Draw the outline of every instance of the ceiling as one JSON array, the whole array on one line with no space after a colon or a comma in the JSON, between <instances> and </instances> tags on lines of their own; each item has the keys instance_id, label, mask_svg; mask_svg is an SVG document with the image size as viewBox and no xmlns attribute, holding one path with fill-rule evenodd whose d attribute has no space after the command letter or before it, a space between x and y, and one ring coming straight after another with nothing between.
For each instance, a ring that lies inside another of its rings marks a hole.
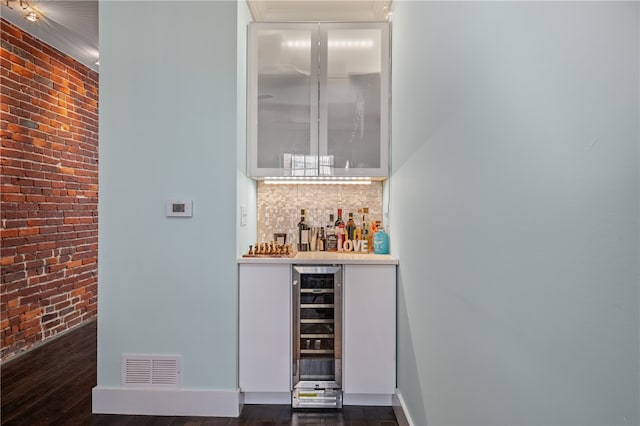
<instances>
[{"instance_id":1,"label":"ceiling","mask_svg":"<svg viewBox=\"0 0 640 426\"><path fill-rule=\"evenodd\" d=\"M98 29L98 0L1 0L1 14L3 18L62 52L70 56L92 69L98 71L98 66L95 62L99 56ZM38 15L38 19L35 23L25 19L25 15L32 10Z\"/></svg>"},{"instance_id":2,"label":"ceiling","mask_svg":"<svg viewBox=\"0 0 640 426\"><path fill-rule=\"evenodd\" d=\"M96 63L99 57L98 26L98 0L0 0L2 17L25 31L75 59L92 69L98 71L99 67ZM383 21L387 19L390 9L392 0L246 0L255 21L281 22L286 21ZM24 17L30 11L35 11L39 19L34 23Z\"/></svg>"},{"instance_id":3,"label":"ceiling","mask_svg":"<svg viewBox=\"0 0 640 426\"><path fill-rule=\"evenodd\" d=\"M255 21L283 22L288 21L386 21L390 10L392 0L265 0L246 0Z\"/></svg>"}]
</instances>

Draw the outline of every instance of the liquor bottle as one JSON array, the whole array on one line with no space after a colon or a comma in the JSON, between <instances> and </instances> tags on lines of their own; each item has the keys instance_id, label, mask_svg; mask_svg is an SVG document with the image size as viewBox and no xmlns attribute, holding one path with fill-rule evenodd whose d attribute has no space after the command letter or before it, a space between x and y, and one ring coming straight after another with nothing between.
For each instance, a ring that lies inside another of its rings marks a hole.
<instances>
[{"instance_id":1,"label":"liquor bottle","mask_svg":"<svg viewBox=\"0 0 640 426\"><path fill-rule=\"evenodd\" d=\"M306 212L303 208L301 211L301 218L298 224L298 251L309 251L310 247L309 238L310 228L306 221Z\"/></svg>"},{"instance_id":2,"label":"liquor bottle","mask_svg":"<svg viewBox=\"0 0 640 426\"><path fill-rule=\"evenodd\" d=\"M389 237L384 230L384 227L381 225L377 225L377 231L373 237L373 245L375 254L389 254Z\"/></svg>"},{"instance_id":3,"label":"liquor bottle","mask_svg":"<svg viewBox=\"0 0 640 426\"><path fill-rule=\"evenodd\" d=\"M361 227L358 223L357 220L362 217L363 211L360 207L357 211L356 215L354 215L354 219L355 227L353 240L362 240L362 231ZM357 250L356 248L356 244L354 244L354 251L360 251L360 247L358 243L357 245Z\"/></svg>"},{"instance_id":4,"label":"liquor bottle","mask_svg":"<svg viewBox=\"0 0 640 426\"><path fill-rule=\"evenodd\" d=\"M326 231L326 251L334 252L337 251L337 236L335 230L334 219L334 215L330 213L329 218L329 223L327 223L325 233Z\"/></svg>"},{"instance_id":5,"label":"liquor bottle","mask_svg":"<svg viewBox=\"0 0 640 426\"><path fill-rule=\"evenodd\" d=\"M346 234L346 239L349 240L353 241L355 238L355 231L356 227L355 223L353 219L353 213L350 212L345 226Z\"/></svg>"},{"instance_id":6,"label":"liquor bottle","mask_svg":"<svg viewBox=\"0 0 640 426\"><path fill-rule=\"evenodd\" d=\"M372 241L370 241L369 225L368 226L367 217L369 211L368 207L364 207L363 210L361 229L361 238L363 241L367 241L367 243L364 247L362 251L369 252L371 248Z\"/></svg>"},{"instance_id":7,"label":"liquor bottle","mask_svg":"<svg viewBox=\"0 0 640 426\"><path fill-rule=\"evenodd\" d=\"M342 209L338 209L338 217L335 223L335 230L337 238L337 251L343 251L343 245L345 238L345 224L342 218Z\"/></svg>"}]
</instances>

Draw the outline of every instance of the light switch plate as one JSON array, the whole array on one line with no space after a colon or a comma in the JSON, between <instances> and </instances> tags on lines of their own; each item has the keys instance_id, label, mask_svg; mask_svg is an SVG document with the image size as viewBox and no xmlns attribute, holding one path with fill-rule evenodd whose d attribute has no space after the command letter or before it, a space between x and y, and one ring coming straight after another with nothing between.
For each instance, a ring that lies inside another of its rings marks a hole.
<instances>
[{"instance_id":1,"label":"light switch plate","mask_svg":"<svg viewBox=\"0 0 640 426\"><path fill-rule=\"evenodd\" d=\"M240 226L246 226L247 222L247 218L248 214L246 205L240 205Z\"/></svg>"},{"instance_id":2,"label":"light switch plate","mask_svg":"<svg viewBox=\"0 0 640 426\"><path fill-rule=\"evenodd\" d=\"M167 200L165 205L166 217L192 217L192 200Z\"/></svg>"}]
</instances>

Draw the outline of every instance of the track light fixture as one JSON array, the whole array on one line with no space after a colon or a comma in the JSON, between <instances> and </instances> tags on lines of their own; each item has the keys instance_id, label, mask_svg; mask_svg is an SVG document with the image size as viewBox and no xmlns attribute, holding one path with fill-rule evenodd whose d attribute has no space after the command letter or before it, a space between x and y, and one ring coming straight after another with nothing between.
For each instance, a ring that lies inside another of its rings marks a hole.
<instances>
[{"instance_id":1,"label":"track light fixture","mask_svg":"<svg viewBox=\"0 0 640 426\"><path fill-rule=\"evenodd\" d=\"M25 19L26 19L32 22L37 22L40 18L41 14L34 8L29 4L28 0L4 0L5 5L10 9L13 9L12 4L18 2L21 9L23 10Z\"/></svg>"}]
</instances>

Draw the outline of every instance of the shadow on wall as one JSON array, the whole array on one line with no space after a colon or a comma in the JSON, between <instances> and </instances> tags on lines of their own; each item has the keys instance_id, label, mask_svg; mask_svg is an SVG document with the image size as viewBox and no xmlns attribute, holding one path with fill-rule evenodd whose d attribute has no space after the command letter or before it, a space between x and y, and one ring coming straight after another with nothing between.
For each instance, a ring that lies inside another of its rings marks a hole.
<instances>
[{"instance_id":1,"label":"shadow on wall","mask_svg":"<svg viewBox=\"0 0 640 426\"><path fill-rule=\"evenodd\" d=\"M400 391L405 405L405 409L409 411L407 414L414 425L427 425L426 410L422 393L422 388L419 374L401 374L404 372L420 372L417 362L414 345L414 338L411 332L402 276L402 266L399 264L397 286L398 296L397 319L398 323L397 350L397 387Z\"/></svg>"}]
</instances>

